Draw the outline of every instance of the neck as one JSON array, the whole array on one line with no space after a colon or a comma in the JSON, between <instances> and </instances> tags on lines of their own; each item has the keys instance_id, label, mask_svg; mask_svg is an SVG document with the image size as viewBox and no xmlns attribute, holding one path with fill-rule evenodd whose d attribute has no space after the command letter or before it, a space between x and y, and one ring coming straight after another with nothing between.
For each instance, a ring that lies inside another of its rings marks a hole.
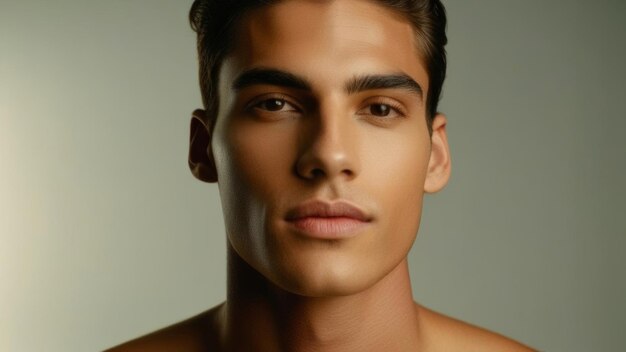
<instances>
[{"instance_id":1,"label":"neck","mask_svg":"<svg viewBox=\"0 0 626 352\"><path fill-rule=\"evenodd\" d=\"M386 276L374 285L356 294L337 297L307 297L288 292L271 283L241 259L229 245L228 252L228 291L227 300L220 313L225 350L230 351L260 350L265 351L349 351L378 350L383 351L406 350L416 350L420 340L417 310L413 301L406 258Z\"/></svg>"}]
</instances>

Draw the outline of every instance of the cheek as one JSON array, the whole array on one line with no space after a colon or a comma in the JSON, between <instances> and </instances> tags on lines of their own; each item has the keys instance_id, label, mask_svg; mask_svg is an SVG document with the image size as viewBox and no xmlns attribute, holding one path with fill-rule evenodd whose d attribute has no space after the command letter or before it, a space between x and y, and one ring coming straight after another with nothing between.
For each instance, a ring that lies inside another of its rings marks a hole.
<instances>
[{"instance_id":1,"label":"cheek","mask_svg":"<svg viewBox=\"0 0 626 352\"><path fill-rule=\"evenodd\" d=\"M361 154L367 157L363 162L364 169L361 173L363 177L369 180L370 184L377 186L374 190L379 194L380 200L385 202L385 209L397 209L402 206L415 205L421 202L430 152L430 142L421 136L420 129L399 134L368 139L378 141L374 144L370 144Z\"/></svg>"},{"instance_id":2,"label":"cheek","mask_svg":"<svg viewBox=\"0 0 626 352\"><path fill-rule=\"evenodd\" d=\"M389 256L389 260L396 260L408 252L416 236L421 217L423 190L429 158L429 142L427 142L417 133L407 136L400 140L396 139L394 143L379 145L379 153L370 155L370 159L367 164L371 165L369 173L377 176L370 184L375 185L371 193L376 195L381 211L380 216L381 236L379 246ZM382 153L383 146L386 151Z\"/></svg>"},{"instance_id":3,"label":"cheek","mask_svg":"<svg viewBox=\"0 0 626 352\"><path fill-rule=\"evenodd\" d=\"M265 199L275 194L277 184L284 182L284 178L289 175L289 165L293 157L290 155L295 149L288 132L273 128L264 128L258 124L237 121L226 125L221 132L214 146L218 153L217 163L219 182L228 184L228 188L237 193L245 192L252 197Z\"/></svg>"},{"instance_id":4,"label":"cheek","mask_svg":"<svg viewBox=\"0 0 626 352\"><path fill-rule=\"evenodd\" d=\"M253 126L238 122L217 128L213 146L218 174L218 183L228 237L235 250L252 265L260 269L267 261L266 255L267 249L265 231L268 212L272 213L274 207L279 206L285 193L283 189L289 175L290 156L290 140L285 133L281 139L278 134L266 131L257 124Z\"/></svg>"}]
</instances>

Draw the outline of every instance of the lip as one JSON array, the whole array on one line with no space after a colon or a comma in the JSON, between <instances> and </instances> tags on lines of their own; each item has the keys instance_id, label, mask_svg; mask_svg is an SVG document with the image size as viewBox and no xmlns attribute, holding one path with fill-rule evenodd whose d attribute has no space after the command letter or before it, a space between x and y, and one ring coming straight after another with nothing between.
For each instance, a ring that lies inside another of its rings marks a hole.
<instances>
[{"instance_id":1,"label":"lip","mask_svg":"<svg viewBox=\"0 0 626 352\"><path fill-rule=\"evenodd\" d=\"M331 202L319 200L312 200L303 203L296 207L288 211L285 220L301 234L308 237L320 239L337 239L353 237L357 235L373 219L367 213L351 203L342 200Z\"/></svg>"}]
</instances>

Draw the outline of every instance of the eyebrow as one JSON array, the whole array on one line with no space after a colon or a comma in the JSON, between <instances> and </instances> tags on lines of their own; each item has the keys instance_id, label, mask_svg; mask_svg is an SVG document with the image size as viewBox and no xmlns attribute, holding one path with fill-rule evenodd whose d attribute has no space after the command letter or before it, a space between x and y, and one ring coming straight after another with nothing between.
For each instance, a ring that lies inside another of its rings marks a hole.
<instances>
[{"instance_id":1,"label":"eyebrow","mask_svg":"<svg viewBox=\"0 0 626 352\"><path fill-rule=\"evenodd\" d=\"M240 90L254 85L265 84L308 91L312 91L312 86L306 78L282 70L267 68L252 68L241 73L234 81L232 85L232 90ZM403 89L415 93L421 98L423 98L423 91L420 85L416 81L406 74L402 73L396 73L392 74L369 74L356 76L349 80L343 88L349 94L353 94L364 91L379 89Z\"/></svg>"},{"instance_id":2,"label":"eyebrow","mask_svg":"<svg viewBox=\"0 0 626 352\"><path fill-rule=\"evenodd\" d=\"M420 85L416 81L406 74L402 73L397 73L395 74L387 74L363 75L355 77L346 84L345 89L348 94L352 94L368 90L383 89L404 89L417 94L421 98L423 98L423 91Z\"/></svg>"},{"instance_id":3,"label":"eyebrow","mask_svg":"<svg viewBox=\"0 0 626 352\"><path fill-rule=\"evenodd\" d=\"M310 91L311 90L311 86L306 79L285 71L275 69L259 68L252 68L241 73L235 80L232 85L232 90L240 90L253 85L265 84Z\"/></svg>"}]
</instances>

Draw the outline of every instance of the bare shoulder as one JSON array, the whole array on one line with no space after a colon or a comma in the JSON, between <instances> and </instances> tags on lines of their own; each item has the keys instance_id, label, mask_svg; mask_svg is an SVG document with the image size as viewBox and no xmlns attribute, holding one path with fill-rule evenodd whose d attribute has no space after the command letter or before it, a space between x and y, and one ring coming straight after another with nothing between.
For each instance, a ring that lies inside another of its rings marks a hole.
<instances>
[{"instance_id":1,"label":"bare shoulder","mask_svg":"<svg viewBox=\"0 0 626 352\"><path fill-rule=\"evenodd\" d=\"M433 351L465 351L488 352L499 352L503 351L514 352L531 352L535 350L520 343L504 336L441 314L428 309L419 305L416 305L425 336L429 345Z\"/></svg>"},{"instance_id":2,"label":"bare shoulder","mask_svg":"<svg viewBox=\"0 0 626 352\"><path fill-rule=\"evenodd\" d=\"M158 352L181 351L199 352L204 351L214 351L219 339L219 334L216 327L216 316L221 306L218 306L191 318L122 344L107 350L104 352L128 352L151 351Z\"/></svg>"}]
</instances>

